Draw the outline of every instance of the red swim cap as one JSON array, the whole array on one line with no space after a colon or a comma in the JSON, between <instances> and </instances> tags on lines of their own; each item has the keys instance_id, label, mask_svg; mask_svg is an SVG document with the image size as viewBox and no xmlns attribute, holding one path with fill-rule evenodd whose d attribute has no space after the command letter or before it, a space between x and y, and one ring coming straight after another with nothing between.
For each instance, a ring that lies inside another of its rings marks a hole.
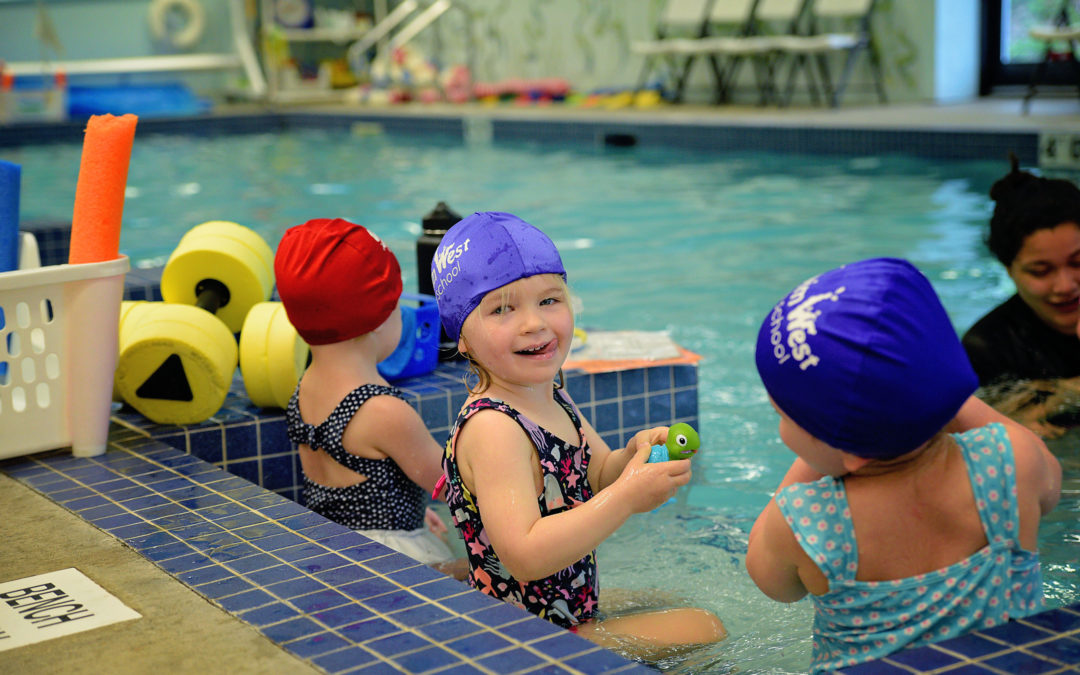
<instances>
[{"instance_id":1,"label":"red swim cap","mask_svg":"<svg viewBox=\"0 0 1080 675\"><path fill-rule=\"evenodd\" d=\"M402 291L401 273L397 259L385 244L362 226L339 219L315 219L288 229L282 238L275 256L275 271L277 290L290 321L302 338L310 345L320 345L343 341L368 333L383 323L396 307Z\"/></svg>"}]
</instances>

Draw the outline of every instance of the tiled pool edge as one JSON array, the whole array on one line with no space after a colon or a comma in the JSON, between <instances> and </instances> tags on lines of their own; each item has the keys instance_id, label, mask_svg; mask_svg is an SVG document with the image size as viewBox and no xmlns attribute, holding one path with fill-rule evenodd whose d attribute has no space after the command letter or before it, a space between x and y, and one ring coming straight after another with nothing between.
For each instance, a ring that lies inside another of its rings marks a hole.
<instances>
[{"instance_id":1,"label":"tiled pool edge","mask_svg":"<svg viewBox=\"0 0 1080 675\"><path fill-rule=\"evenodd\" d=\"M127 545L208 600L251 625L286 650L329 673L426 672L556 673L653 672L647 667L625 659L519 609L493 599L254 484L160 442L114 425L107 454L92 458L75 458L61 451L0 462L1 471Z\"/></svg>"}]
</instances>

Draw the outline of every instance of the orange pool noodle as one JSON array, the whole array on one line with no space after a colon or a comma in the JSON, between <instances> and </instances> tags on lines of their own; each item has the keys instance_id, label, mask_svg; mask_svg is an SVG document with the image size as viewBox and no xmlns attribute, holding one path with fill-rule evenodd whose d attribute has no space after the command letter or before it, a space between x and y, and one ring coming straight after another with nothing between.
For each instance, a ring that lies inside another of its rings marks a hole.
<instances>
[{"instance_id":1,"label":"orange pool noodle","mask_svg":"<svg viewBox=\"0 0 1080 675\"><path fill-rule=\"evenodd\" d=\"M69 263L75 264L113 260L119 256L119 241L126 182L137 119L137 115L127 114L118 117L108 114L91 116L87 126L76 190L70 242Z\"/></svg>"}]
</instances>

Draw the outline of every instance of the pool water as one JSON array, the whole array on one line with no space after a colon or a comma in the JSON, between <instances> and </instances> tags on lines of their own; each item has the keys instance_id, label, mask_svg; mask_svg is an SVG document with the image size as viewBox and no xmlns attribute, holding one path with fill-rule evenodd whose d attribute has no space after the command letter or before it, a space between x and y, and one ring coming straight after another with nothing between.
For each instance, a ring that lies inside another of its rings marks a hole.
<instances>
[{"instance_id":1,"label":"pool water","mask_svg":"<svg viewBox=\"0 0 1080 675\"><path fill-rule=\"evenodd\" d=\"M990 184L1008 168L1005 162L932 162L901 156L822 157L757 153L707 154L681 150L530 144L470 145L438 136L410 137L300 129L272 135L246 135L208 139L176 135L137 137L131 160L121 246L136 265L162 264L187 228L208 220L232 220L256 229L274 246L286 228L314 217L345 217L373 229L398 254L408 291L416 291L415 243L423 215L442 199L462 215L478 210L510 210L547 231L562 252L572 290L583 301L578 323L585 328L667 330L677 342L704 357L699 369L702 450L694 460L694 479L671 506L635 517L600 548L603 587L633 589L643 596L656 589L716 611L732 635L723 643L661 664L672 672L798 673L809 665L811 606L806 600L788 606L768 600L746 576L743 561L749 528L794 457L777 439L776 420L754 371L752 353L758 325L775 301L805 278L849 261L876 256L907 257L930 277L960 333L1012 291L1011 282L981 243L992 205L986 195ZM1051 443L1066 471L1060 507L1043 522L1040 545L1049 606L1080 601L1080 431ZM1 158L23 165L22 219L70 219L81 147L50 145L0 150Z\"/></svg>"}]
</instances>

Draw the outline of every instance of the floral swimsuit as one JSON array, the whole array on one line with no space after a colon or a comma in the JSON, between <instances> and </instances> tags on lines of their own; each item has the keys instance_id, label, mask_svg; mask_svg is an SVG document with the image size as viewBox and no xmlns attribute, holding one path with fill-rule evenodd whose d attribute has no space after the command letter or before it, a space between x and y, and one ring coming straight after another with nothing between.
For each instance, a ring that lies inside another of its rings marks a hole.
<instances>
[{"instance_id":1,"label":"floral swimsuit","mask_svg":"<svg viewBox=\"0 0 1080 675\"><path fill-rule=\"evenodd\" d=\"M535 446L543 476L544 489L537 499L541 517L563 512L589 500L593 495L587 476L590 453L579 416L573 404L565 394L556 389L555 400L566 410L578 432L579 445L574 445L558 438L500 400L484 398L470 403L458 416L447 443L443 464L448 481L447 502L455 524L463 536L470 565L469 584L482 592L520 607L560 626L569 628L597 616L598 591L596 555L595 550L580 560L546 578L522 582L510 575L491 546L474 497L463 484L456 461L455 450L460 430L469 419L480 410L492 409L508 415L520 425Z\"/></svg>"}]
</instances>

